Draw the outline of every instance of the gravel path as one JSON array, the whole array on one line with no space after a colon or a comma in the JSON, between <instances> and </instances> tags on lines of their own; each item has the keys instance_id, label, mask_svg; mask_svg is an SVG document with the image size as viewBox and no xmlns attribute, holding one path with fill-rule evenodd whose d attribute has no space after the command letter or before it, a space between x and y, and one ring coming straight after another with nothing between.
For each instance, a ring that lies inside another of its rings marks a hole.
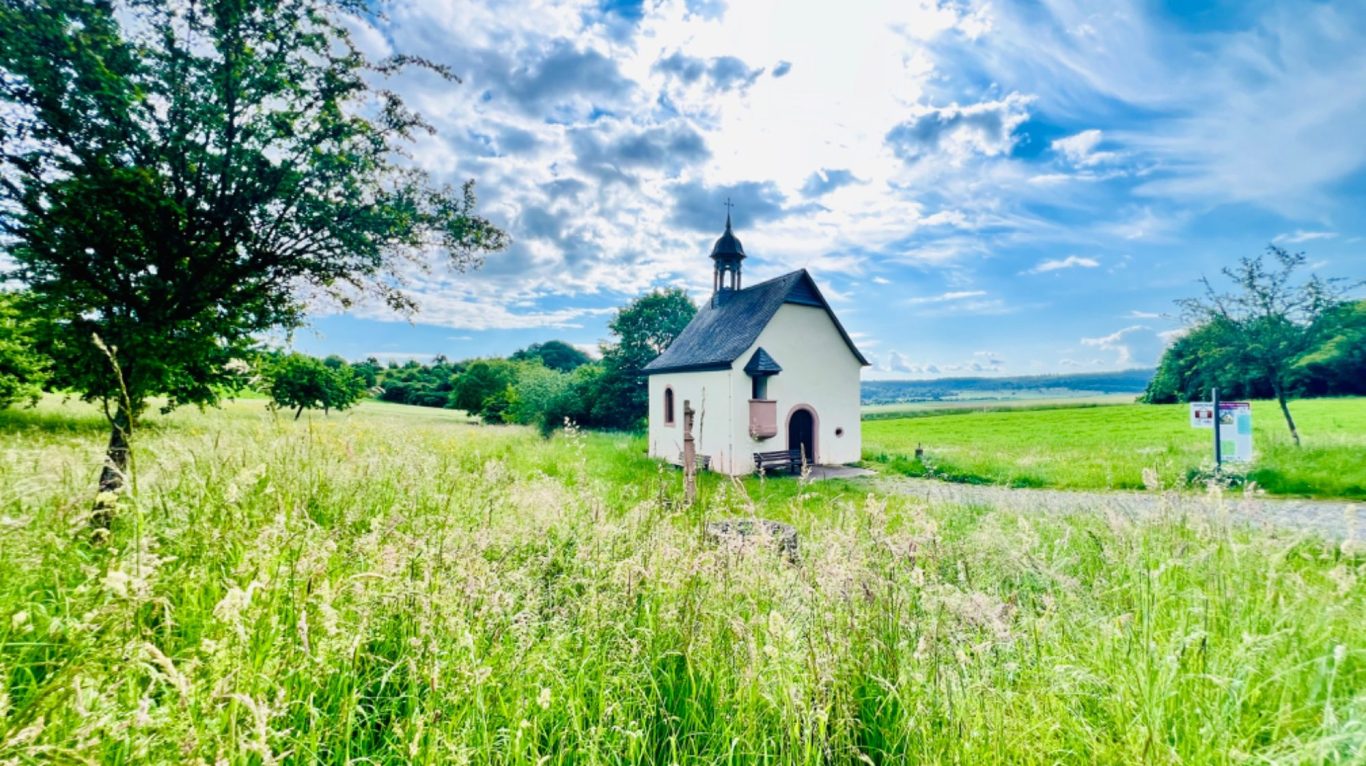
<instances>
[{"instance_id":1,"label":"gravel path","mask_svg":"<svg viewBox=\"0 0 1366 766\"><path fill-rule=\"evenodd\" d=\"M1361 503L1343 500L1318 500L1248 497L1235 493L1218 496L1183 492L1079 491L1010 488L998 486L972 485L903 477L885 477L877 481L886 491L918 497L940 503L976 504L1034 512L1073 513L1106 510L1117 511L1135 518L1152 517L1164 514L1227 515L1231 520L1251 525L1318 534L1330 539L1362 539L1366 516L1357 521Z\"/></svg>"}]
</instances>

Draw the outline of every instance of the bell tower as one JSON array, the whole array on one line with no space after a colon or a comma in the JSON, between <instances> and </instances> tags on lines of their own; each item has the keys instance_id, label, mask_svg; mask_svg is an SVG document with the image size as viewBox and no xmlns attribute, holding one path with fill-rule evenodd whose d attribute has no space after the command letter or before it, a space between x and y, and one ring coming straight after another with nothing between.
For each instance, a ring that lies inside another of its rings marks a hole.
<instances>
[{"instance_id":1,"label":"bell tower","mask_svg":"<svg viewBox=\"0 0 1366 766\"><path fill-rule=\"evenodd\" d=\"M714 263L714 295L727 291L738 291L741 286L741 264L745 257L741 242L733 233L730 212L732 205L728 198L726 203L727 215L724 234L716 241L710 256Z\"/></svg>"}]
</instances>

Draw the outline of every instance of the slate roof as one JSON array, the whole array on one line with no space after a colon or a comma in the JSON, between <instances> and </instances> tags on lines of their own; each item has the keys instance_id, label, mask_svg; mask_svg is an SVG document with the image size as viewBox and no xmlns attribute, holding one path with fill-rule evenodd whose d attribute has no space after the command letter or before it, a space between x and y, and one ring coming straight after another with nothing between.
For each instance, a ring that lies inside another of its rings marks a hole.
<instances>
[{"instance_id":1,"label":"slate roof","mask_svg":"<svg viewBox=\"0 0 1366 766\"><path fill-rule=\"evenodd\" d=\"M826 311L850 350L863 366L870 364L856 347L817 288L813 279L805 268L738 291L720 291L702 306L692 321L662 354L643 368L642 374L729 369L740 355L751 346L781 306L789 302L820 307Z\"/></svg>"},{"instance_id":2,"label":"slate roof","mask_svg":"<svg viewBox=\"0 0 1366 766\"><path fill-rule=\"evenodd\" d=\"M754 353L744 368L744 372L751 377L762 375L772 375L781 372L782 368L764 348L760 347Z\"/></svg>"}]
</instances>

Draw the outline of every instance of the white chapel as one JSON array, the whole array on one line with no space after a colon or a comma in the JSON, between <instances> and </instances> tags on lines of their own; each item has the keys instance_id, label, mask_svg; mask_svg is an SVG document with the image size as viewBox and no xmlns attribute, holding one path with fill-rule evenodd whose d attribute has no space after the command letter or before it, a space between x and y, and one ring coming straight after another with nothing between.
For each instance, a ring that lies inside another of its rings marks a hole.
<instances>
[{"instance_id":1,"label":"white chapel","mask_svg":"<svg viewBox=\"0 0 1366 766\"><path fill-rule=\"evenodd\" d=\"M669 348L642 370L649 378L649 453L678 464L684 447L683 408L686 401L696 414L693 432L696 453L711 470L739 476L756 470L756 456L786 451L801 462L814 465L851 463L861 458L860 399L860 369L868 364L822 295L811 275L803 269L742 289L741 265L746 256L727 215L725 231L716 242L710 257L714 263L713 293Z\"/></svg>"}]
</instances>

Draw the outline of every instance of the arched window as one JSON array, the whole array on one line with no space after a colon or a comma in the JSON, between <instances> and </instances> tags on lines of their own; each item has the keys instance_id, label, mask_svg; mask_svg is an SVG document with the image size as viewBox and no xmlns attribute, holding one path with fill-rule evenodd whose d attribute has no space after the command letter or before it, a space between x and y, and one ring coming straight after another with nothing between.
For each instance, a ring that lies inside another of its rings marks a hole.
<instances>
[{"instance_id":1,"label":"arched window","mask_svg":"<svg viewBox=\"0 0 1366 766\"><path fill-rule=\"evenodd\" d=\"M664 394L664 423L667 425L673 425L675 421L674 412L674 393L671 387L666 387Z\"/></svg>"}]
</instances>

